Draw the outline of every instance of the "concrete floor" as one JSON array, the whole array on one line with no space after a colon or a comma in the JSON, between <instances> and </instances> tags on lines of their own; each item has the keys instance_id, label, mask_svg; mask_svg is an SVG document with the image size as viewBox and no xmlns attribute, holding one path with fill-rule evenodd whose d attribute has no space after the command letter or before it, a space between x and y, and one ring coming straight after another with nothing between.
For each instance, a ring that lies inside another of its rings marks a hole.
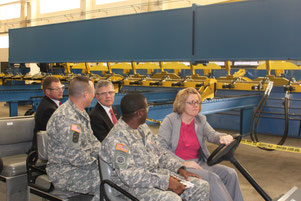
<instances>
[{"instance_id":1,"label":"concrete floor","mask_svg":"<svg viewBox=\"0 0 301 201\"><path fill-rule=\"evenodd\" d=\"M257 182L266 192L271 198L278 198L289 190L294 186L296 186L301 189L301 153L293 153L278 151L265 151L258 148L242 144L240 144L235 153L236 159L244 166ZM263 199L242 175L237 170L239 177L240 185L243 195L245 201L259 201ZM275 136L259 135L259 140L270 143L276 143L279 141L279 137ZM290 146L301 147L301 139L292 138L288 138L285 145ZM0 117L9 117L9 110L8 106L4 106L4 103L0 103ZM32 106L19 106L19 115L23 115ZM209 151L213 151L217 146L213 144L208 144ZM158 126L150 126L155 134L158 130ZM223 164L234 167L230 162L223 162ZM250 139L247 136L246 139Z\"/></svg>"}]
</instances>

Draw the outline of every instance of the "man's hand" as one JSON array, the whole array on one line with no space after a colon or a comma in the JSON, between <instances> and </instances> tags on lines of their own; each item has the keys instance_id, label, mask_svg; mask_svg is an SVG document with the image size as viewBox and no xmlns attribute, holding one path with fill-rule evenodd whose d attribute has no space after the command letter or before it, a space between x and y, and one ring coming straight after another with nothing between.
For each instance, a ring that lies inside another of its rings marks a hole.
<instances>
[{"instance_id":1,"label":"man's hand","mask_svg":"<svg viewBox=\"0 0 301 201\"><path fill-rule=\"evenodd\" d=\"M181 183L175 178L171 176L169 178L169 184L168 189L174 192L179 195L180 195L184 192L185 188L185 187L186 186Z\"/></svg>"},{"instance_id":2,"label":"man's hand","mask_svg":"<svg viewBox=\"0 0 301 201\"><path fill-rule=\"evenodd\" d=\"M224 135L226 136L221 136L220 138L220 142L219 140L220 144L225 144L226 146L230 144L233 140L233 137L230 135Z\"/></svg>"},{"instance_id":3,"label":"man's hand","mask_svg":"<svg viewBox=\"0 0 301 201\"><path fill-rule=\"evenodd\" d=\"M179 168L178 172L177 173L182 176L183 176L187 181L189 176L192 177L196 177L200 179L202 178L200 176L190 172L182 168Z\"/></svg>"},{"instance_id":4,"label":"man's hand","mask_svg":"<svg viewBox=\"0 0 301 201\"><path fill-rule=\"evenodd\" d=\"M194 161L186 161L185 160L184 165L186 168L198 169L202 169L202 168L199 164Z\"/></svg>"}]
</instances>

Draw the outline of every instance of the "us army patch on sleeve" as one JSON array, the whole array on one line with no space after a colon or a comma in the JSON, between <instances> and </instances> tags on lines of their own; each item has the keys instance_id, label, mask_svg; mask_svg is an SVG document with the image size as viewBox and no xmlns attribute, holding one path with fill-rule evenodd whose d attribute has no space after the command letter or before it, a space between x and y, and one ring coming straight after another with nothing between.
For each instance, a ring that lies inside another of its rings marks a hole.
<instances>
[{"instance_id":1,"label":"us army patch on sleeve","mask_svg":"<svg viewBox=\"0 0 301 201\"><path fill-rule=\"evenodd\" d=\"M71 130L76 131L74 132L80 133L81 131L81 127L77 125L73 124L71 124Z\"/></svg>"},{"instance_id":2,"label":"us army patch on sleeve","mask_svg":"<svg viewBox=\"0 0 301 201\"><path fill-rule=\"evenodd\" d=\"M116 150L122 151L127 153L128 151L128 147L126 145L119 143L117 143L116 146Z\"/></svg>"},{"instance_id":3,"label":"us army patch on sleeve","mask_svg":"<svg viewBox=\"0 0 301 201\"><path fill-rule=\"evenodd\" d=\"M129 148L127 146L120 143L117 143L116 148L114 154L114 161L116 165L117 166L122 169L125 168L127 168L128 158L128 152Z\"/></svg>"},{"instance_id":4,"label":"us army patch on sleeve","mask_svg":"<svg viewBox=\"0 0 301 201\"><path fill-rule=\"evenodd\" d=\"M72 136L72 142L74 143L78 143L80 135L81 129L81 127L77 125L73 124L71 126L71 131L73 131Z\"/></svg>"}]
</instances>

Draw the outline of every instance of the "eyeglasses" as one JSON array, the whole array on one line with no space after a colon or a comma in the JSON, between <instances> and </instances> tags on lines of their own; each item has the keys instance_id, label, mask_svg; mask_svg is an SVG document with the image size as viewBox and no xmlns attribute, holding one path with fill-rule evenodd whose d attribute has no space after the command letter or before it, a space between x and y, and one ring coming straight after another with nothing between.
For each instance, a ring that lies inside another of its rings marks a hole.
<instances>
[{"instance_id":1,"label":"eyeglasses","mask_svg":"<svg viewBox=\"0 0 301 201\"><path fill-rule=\"evenodd\" d=\"M58 91L59 90L64 90L65 88L65 86L63 85L60 87L52 88L48 88L46 89Z\"/></svg>"},{"instance_id":2,"label":"eyeglasses","mask_svg":"<svg viewBox=\"0 0 301 201\"><path fill-rule=\"evenodd\" d=\"M107 92L95 93L100 96L111 95L109 96L115 95L116 92L114 91L109 91Z\"/></svg>"},{"instance_id":3,"label":"eyeglasses","mask_svg":"<svg viewBox=\"0 0 301 201\"><path fill-rule=\"evenodd\" d=\"M200 101L192 101L188 102L185 102L188 104L192 106L199 105L201 105L202 102Z\"/></svg>"}]
</instances>

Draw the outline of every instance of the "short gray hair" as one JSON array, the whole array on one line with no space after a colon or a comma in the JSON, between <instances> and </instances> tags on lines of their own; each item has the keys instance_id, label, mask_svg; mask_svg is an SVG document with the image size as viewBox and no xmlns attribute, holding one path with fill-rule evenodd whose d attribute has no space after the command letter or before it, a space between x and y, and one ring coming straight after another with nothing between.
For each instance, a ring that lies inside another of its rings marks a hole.
<instances>
[{"instance_id":1,"label":"short gray hair","mask_svg":"<svg viewBox=\"0 0 301 201\"><path fill-rule=\"evenodd\" d=\"M99 88L104 87L111 85L114 87L113 83L107 80L101 80L97 82L95 86L95 88L96 92Z\"/></svg>"}]
</instances>

